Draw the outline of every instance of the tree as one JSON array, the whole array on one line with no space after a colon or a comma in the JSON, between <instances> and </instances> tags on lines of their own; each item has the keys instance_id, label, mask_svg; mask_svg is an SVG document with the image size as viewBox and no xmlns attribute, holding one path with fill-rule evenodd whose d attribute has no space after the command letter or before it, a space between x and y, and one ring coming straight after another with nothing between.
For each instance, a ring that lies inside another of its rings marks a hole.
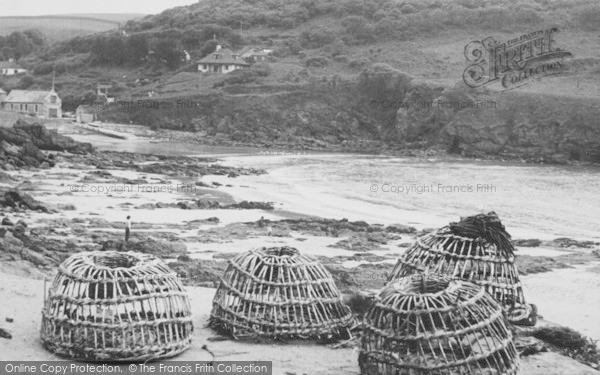
<instances>
[{"instance_id":1,"label":"tree","mask_svg":"<svg viewBox=\"0 0 600 375\"><path fill-rule=\"evenodd\" d=\"M134 64L138 63L144 59L148 55L149 51L149 44L147 38L143 35L136 34L138 35L133 35L127 39L126 43L127 59L129 63Z\"/></svg>"},{"instance_id":2,"label":"tree","mask_svg":"<svg viewBox=\"0 0 600 375\"><path fill-rule=\"evenodd\" d=\"M173 70L179 67L181 63L182 58L181 53L177 50L177 46L176 42L171 40L163 39L155 43L154 49L156 57L164 62L169 69Z\"/></svg>"}]
</instances>

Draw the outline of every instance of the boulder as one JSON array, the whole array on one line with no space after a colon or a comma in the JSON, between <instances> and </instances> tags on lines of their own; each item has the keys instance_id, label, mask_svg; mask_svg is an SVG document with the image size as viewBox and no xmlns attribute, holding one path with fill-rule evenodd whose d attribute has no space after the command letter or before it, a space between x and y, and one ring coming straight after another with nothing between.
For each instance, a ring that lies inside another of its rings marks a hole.
<instances>
[{"instance_id":1,"label":"boulder","mask_svg":"<svg viewBox=\"0 0 600 375\"><path fill-rule=\"evenodd\" d=\"M51 263L42 255L28 249L23 249L20 254L22 259L25 260L29 261L34 264L34 265L39 267L42 266L42 267L49 266Z\"/></svg>"},{"instance_id":2,"label":"boulder","mask_svg":"<svg viewBox=\"0 0 600 375\"><path fill-rule=\"evenodd\" d=\"M2 225L9 226L13 226L14 224L8 217L4 217L2 221Z\"/></svg>"},{"instance_id":3,"label":"boulder","mask_svg":"<svg viewBox=\"0 0 600 375\"><path fill-rule=\"evenodd\" d=\"M52 210L42 203L34 199L31 195L14 190L11 190L4 193L4 200L0 202L1 205L15 208L20 206L30 210L38 210L47 213L54 212Z\"/></svg>"}]
</instances>

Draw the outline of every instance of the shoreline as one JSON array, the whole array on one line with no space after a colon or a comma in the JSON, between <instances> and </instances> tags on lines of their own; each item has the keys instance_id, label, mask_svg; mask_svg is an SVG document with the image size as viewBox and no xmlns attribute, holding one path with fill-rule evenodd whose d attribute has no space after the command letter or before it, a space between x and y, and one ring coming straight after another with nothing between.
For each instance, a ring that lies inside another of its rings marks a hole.
<instances>
[{"instance_id":1,"label":"shoreline","mask_svg":"<svg viewBox=\"0 0 600 375\"><path fill-rule=\"evenodd\" d=\"M348 296L357 291L376 290L382 287L397 258L425 227L411 228L412 223L398 214L394 223L366 220L370 233L351 221L365 219L364 215L345 221L325 209L318 215L309 215L283 203L257 180L270 180L272 176L254 168L252 155L221 156L220 161L206 155L194 157L145 155L127 152L102 151L92 155L77 155L53 151L57 165L51 168L10 171L3 174L10 177L0 182L0 189L17 188L46 205L52 211L45 213L24 209L13 209L4 213L14 224L5 227L3 246L9 250L0 261L8 266L0 266L0 295L11 301L10 310L0 307L1 316L16 316L15 312L28 307L41 293L24 293L11 283L23 279L52 277L57 264L73 252L106 249L123 249L123 226L126 215L132 215L132 234L128 250L149 252L165 260L182 278L191 294L205 296L194 323L200 328L207 317L206 304L229 258L242 251L261 246L293 246L304 252L314 255L330 270L343 293ZM519 265L526 286L530 279L537 295L528 297L534 304L539 297L548 303L543 309L551 309L569 295L570 280L577 277L576 267L587 264L600 268L600 259L591 253L600 243L588 247L579 239L564 243L543 241L535 247L524 247ZM309 373L335 374L341 366L347 366L347 373L354 374L358 371L352 348L335 349L318 346L286 345L286 362L279 359L280 345L253 345L251 349L244 343L225 341L220 348L226 357L229 345L243 347L250 359L273 357L278 370L297 371L304 369ZM36 314L28 312L28 320L17 327L13 340L0 341L0 348L16 356L20 353L28 358L46 358L47 353L36 343L39 321ZM194 189L180 191L138 192L123 194L116 192L99 194L81 189L73 191L70 186L176 186L194 183ZM577 318L577 306L586 303L585 298L573 298L573 311L565 313L558 323L564 324ZM600 338L600 328L591 325L591 316L580 320L592 338ZM194 338L196 349L215 333L203 327ZM297 360L310 353L321 360L307 368ZM562 290L545 286L548 280L560 280L567 288ZM197 359L198 350L190 351L176 359ZM534 375L541 357L529 360ZM563 370L566 358L551 359ZM231 358L241 360L244 355L230 354ZM396 223L394 231L384 226ZM247 201L244 207L230 206L241 203ZM285 159L298 156L274 156ZM20 219L26 225L20 230ZM246 165L238 164L244 158ZM2 323L10 330L12 325Z\"/></svg>"}]
</instances>

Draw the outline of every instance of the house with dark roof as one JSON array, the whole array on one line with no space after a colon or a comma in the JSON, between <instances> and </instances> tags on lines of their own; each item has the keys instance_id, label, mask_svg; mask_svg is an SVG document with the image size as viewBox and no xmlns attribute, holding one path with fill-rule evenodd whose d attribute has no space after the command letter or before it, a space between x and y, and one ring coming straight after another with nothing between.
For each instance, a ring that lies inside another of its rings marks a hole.
<instances>
[{"instance_id":1,"label":"house with dark roof","mask_svg":"<svg viewBox=\"0 0 600 375\"><path fill-rule=\"evenodd\" d=\"M50 118L58 118L62 117L62 111L61 109L62 101L53 89L49 91L13 90L3 99L0 102L0 108L10 111L25 113Z\"/></svg>"},{"instance_id":2,"label":"house with dark roof","mask_svg":"<svg viewBox=\"0 0 600 375\"><path fill-rule=\"evenodd\" d=\"M23 68L13 61L9 60L10 61L0 61L0 74L3 75L13 75L25 73L27 72L27 70Z\"/></svg>"},{"instance_id":3,"label":"house with dark roof","mask_svg":"<svg viewBox=\"0 0 600 375\"><path fill-rule=\"evenodd\" d=\"M197 61L198 67L198 71L205 73L211 72L228 73L238 69L250 67L250 64L243 60L241 56L226 48L222 48L218 45L215 51L207 56Z\"/></svg>"},{"instance_id":4,"label":"house with dark roof","mask_svg":"<svg viewBox=\"0 0 600 375\"><path fill-rule=\"evenodd\" d=\"M240 50L239 54L241 58L248 62L266 61L271 54L272 54L273 50L269 49L254 47L247 46Z\"/></svg>"}]
</instances>

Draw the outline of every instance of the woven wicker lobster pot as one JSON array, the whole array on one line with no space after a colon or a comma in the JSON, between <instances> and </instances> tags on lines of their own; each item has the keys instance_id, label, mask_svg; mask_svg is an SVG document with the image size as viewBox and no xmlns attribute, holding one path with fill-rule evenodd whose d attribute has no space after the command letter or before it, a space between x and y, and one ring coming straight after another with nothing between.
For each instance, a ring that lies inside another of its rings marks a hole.
<instances>
[{"instance_id":1,"label":"woven wicker lobster pot","mask_svg":"<svg viewBox=\"0 0 600 375\"><path fill-rule=\"evenodd\" d=\"M396 375L494 375L516 374L519 368L518 355L510 331L505 324L504 312L500 305L481 287L472 283L438 275L417 274L394 281L382 290L364 319L360 346L359 363L362 374L369 375L391 374Z\"/></svg>"},{"instance_id":2,"label":"woven wicker lobster pot","mask_svg":"<svg viewBox=\"0 0 600 375\"><path fill-rule=\"evenodd\" d=\"M186 293L176 274L162 261L150 255L136 253L98 252L87 252L71 256L61 265L50 289L44 306L41 333L42 344L50 351L66 358L89 361L133 361L152 360L173 356L184 351L190 346L192 327L190 304Z\"/></svg>"},{"instance_id":3,"label":"woven wicker lobster pot","mask_svg":"<svg viewBox=\"0 0 600 375\"><path fill-rule=\"evenodd\" d=\"M511 322L526 325L534 325L536 320L536 311L535 306L526 304L521 283L515 261L514 249L510 243L505 241L504 246L500 246L482 237L468 237L456 234L447 226L419 238L399 259L388 279L389 281L419 272L435 273L469 281L485 287L486 291L504 307Z\"/></svg>"},{"instance_id":4,"label":"woven wicker lobster pot","mask_svg":"<svg viewBox=\"0 0 600 375\"><path fill-rule=\"evenodd\" d=\"M244 338L260 336L274 338L341 339L350 337L349 328L356 323L349 308L343 304L341 295L330 273L312 256L301 254L294 248L288 247L256 249L243 253L232 259L222 278L213 301L213 307L210 319L210 325L219 332L236 338Z\"/></svg>"}]
</instances>

